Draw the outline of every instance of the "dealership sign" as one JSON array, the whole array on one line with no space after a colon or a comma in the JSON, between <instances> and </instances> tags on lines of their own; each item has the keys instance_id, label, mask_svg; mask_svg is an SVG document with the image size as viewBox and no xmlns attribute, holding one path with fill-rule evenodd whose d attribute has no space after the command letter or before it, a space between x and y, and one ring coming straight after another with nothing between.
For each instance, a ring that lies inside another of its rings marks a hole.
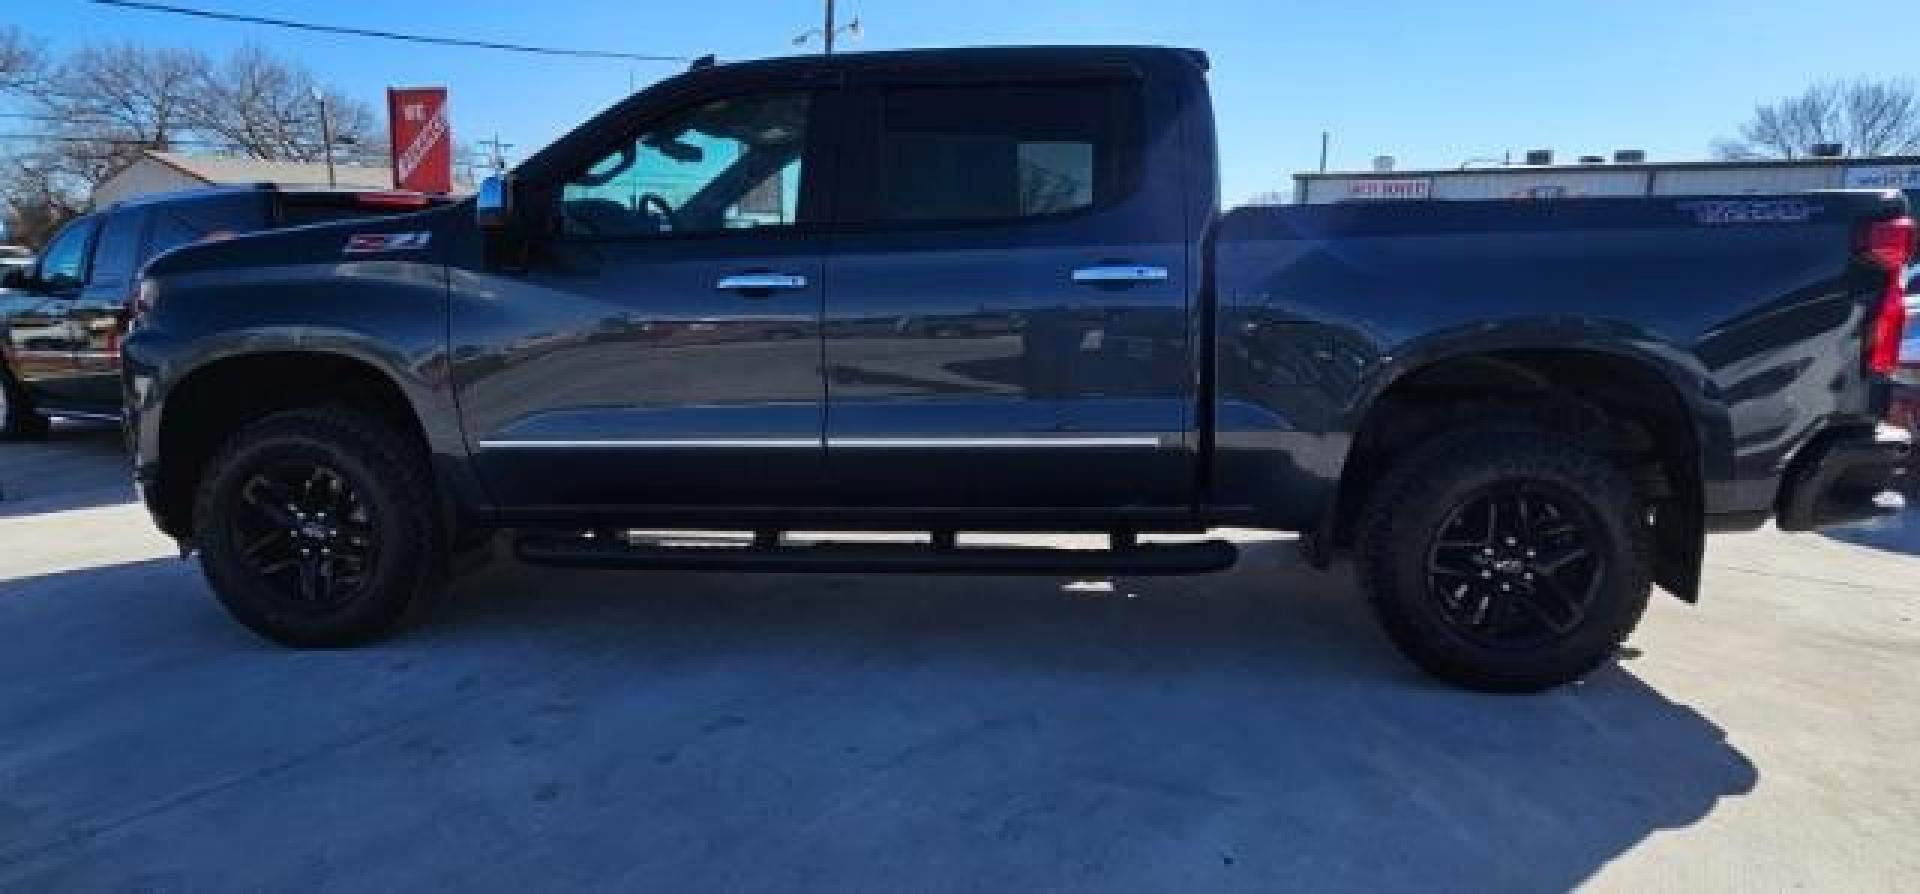
<instances>
[{"instance_id":1,"label":"dealership sign","mask_svg":"<svg viewBox=\"0 0 1920 894\"><path fill-rule=\"evenodd\" d=\"M1920 190L1920 166L1910 165L1893 166L1853 167L1846 169L1844 176L1844 187L1850 188Z\"/></svg>"},{"instance_id":2,"label":"dealership sign","mask_svg":"<svg viewBox=\"0 0 1920 894\"><path fill-rule=\"evenodd\" d=\"M1394 178L1390 179L1367 179L1346 181L1343 199L1350 200L1414 199L1429 199L1432 180L1423 178Z\"/></svg>"},{"instance_id":3,"label":"dealership sign","mask_svg":"<svg viewBox=\"0 0 1920 894\"><path fill-rule=\"evenodd\" d=\"M389 124L395 188L428 193L449 193L452 188L452 150L446 103L447 95L445 88L388 89Z\"/></svg>"}]
</instances>

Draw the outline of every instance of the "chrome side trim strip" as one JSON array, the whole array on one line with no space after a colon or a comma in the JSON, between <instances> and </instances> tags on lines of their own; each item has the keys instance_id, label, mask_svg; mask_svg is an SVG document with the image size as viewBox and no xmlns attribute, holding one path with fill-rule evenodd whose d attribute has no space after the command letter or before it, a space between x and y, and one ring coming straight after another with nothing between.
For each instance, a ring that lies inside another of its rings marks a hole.
<instances>
[{"instance_id":1,"label":"chrome side trim strip","mask_svg":"<svg viewBox=\"0 0 1920 894\"><path fill-rule=\"evenodd\" d=\"M483 449L629 449L770 448L818 448L823 446L818 438L800 439L782 438L707 439L681 439L530 440L508 439L479 441L477 445Z\"/></svg>"},{"instance_id":2,"label":"chrome side trim strip","mask_svg":"<svg viewBox=\"0 0 1920 894\"><path fill-rule=\"evenodd\" d=\"M1177 446L1178 435L1164 436L1054 436L976 437L844 437L827 439L823 446L868 449L1043 448L1146 447ZM478 441L478 446L485 449L760 449L818 448L823 445L821 439L769 438L721 438L558 440L494 439Z\"/></svg>"},{"instance_id":3,"label":"chrome side trim strip","mask_svg":"<svg viewBox=\"0 0 1920 894\"><path fill-rule=\"evenodd\" d=\"M115 414L84 411L65 410L54 408L42 408L44 415L87 420L113 422L120 422L124 421L122 416Z\"/></svg>"},{"instance_id":4,"label":"chrome side trim strip","mask_svg":"<svg viewBox=\"0 0 1920 894\"><path fill-rule=\"evenodd\" d=\"M1040 447L1055 448L1082 447L1157 447L1162 445L1162 438L1155 436L1032 436L1028 437L856 437L829 438L829 447L881 449L997 448L1001 447L1018 448Z\"/></svg>"}]
</instances>

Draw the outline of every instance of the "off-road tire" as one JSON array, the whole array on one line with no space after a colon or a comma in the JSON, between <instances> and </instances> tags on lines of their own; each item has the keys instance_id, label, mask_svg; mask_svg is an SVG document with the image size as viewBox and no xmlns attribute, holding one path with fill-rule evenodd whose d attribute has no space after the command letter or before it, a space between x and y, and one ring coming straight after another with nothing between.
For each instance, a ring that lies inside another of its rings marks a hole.
<instances>
[{"instance_id":1,"label":"off-road tire","mask_svg":"<svg viewBox=\"0 0 1920 894\"><path fill-rule=\"evenodd\" d=\"M1412 452L1392 467L1371 493L1360 521L1356 562L1375 614L1398 649L1416 665L1440 679L1475 691L1536 692L1580 679L1611 659L1642 617L1651 591L1652 538L1645 512L1628 475L1575 438L1517 424L1501 424L1449 433ZM1449 621L1429 566L1440 530L1479 494L1521 485L1546 491L1571 506L1590 528L1591 551L1600 561L1584 617L1551 641L1514 648L1491 648Z\"/></svg>"},{"instance_id":2,"label":"off-road tire","mask_svg":"<svg viewBox=\"0 0 1920 894\"><path fill-rule=\"evenodd\" d=\"M446 564L429 463L422 448L377 418L351 409L290 410L265 417L234 435L207 466L196 497L195 536L203 571L216 596L236 619L262 637L287 646L321 648L357 646L378 640L422 614L446 582ZM341 606L318 609L297 602L249 564L236 535L236 514L249 511L242 491L253 478L276 464L319 462L334 471L363 500L372 521L373 569Z\"/></svg>"}]
</instances>

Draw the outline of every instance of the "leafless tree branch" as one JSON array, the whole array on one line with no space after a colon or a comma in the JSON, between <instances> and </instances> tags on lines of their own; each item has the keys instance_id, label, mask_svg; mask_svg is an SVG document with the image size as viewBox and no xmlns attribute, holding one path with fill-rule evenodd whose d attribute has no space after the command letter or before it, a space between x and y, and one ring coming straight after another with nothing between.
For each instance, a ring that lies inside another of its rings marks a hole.
<instances>
[{"instance_id":1,"label":"leafless tree branch","mask_svg":"<svg viewBox=\"0 0 1920 894\"><path fill-rule=\"evenodd\" d=\"M1723 159L1805 158L1818 143L1839 143L1848 156L1874 156L1920 152L1920 97L1911 81L1828 81L1812 85L1802 94L1757 106L1748 122L1741 126L1739 138L1717 141L1713 151Z\"/></svg>"}]
</instances>

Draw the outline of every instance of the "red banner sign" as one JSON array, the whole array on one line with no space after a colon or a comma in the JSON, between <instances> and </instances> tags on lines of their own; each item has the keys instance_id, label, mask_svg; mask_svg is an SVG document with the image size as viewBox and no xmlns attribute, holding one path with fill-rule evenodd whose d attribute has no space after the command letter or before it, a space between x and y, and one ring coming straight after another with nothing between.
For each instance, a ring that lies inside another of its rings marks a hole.
<instances>
[{"instance_id":1,"label":"red banner sign","mask_svg":"<svg viewBox=\"0 0 1920 894\"><path fill-rule=\"evenodd\" d=\"M447 112L445 87L388 89L389 124L395 188L430 193L447 193L452 191L452 142Z\"/></svg>"}]
</instances>

